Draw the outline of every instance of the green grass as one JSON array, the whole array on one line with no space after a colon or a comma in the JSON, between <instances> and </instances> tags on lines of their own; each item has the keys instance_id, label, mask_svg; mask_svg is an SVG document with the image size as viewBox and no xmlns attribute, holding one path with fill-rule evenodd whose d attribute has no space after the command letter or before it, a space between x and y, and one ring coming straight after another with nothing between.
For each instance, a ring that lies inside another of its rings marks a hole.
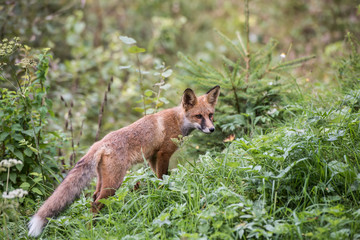
<instances>
[{"instance_id":1,"label":"green grass","mask_svg":"<svg viewBox=\"0 0 360 240\"><path fill-rule=\"evenodd\" d=\"M360 114L357 105L360 101L360 93L355 91L346 96L332 107L292 106L292 112L296 108L297 115L287 123L270 133L247 139L243 138L235 140L225 148L223 152L209 152L199 158L196 162L180 165L161 181L154 176L150 169L145 167L129 175L114 197L104 200L106 206L94 222L90 213L90 198L82 197L58 218L50 221L42 236L43 239L246 239L254 238L270 239L360 239L360 160ZM26 234L25 227L19 227L17 237L20 238ZM138 191L130 190L137 181L143 182Z\"/></svg>"},{"instance_id":2,"label":"green grass","mask_svg":"<svg viewBox=\"0 0 360 240\"><path fill-rule=\"evenodd\" d=\"M360 90L354 90L342 96L337 95L324 103L312 101L294 104L285 108L286 121L270 132L250 137L239 138L228 144L222 152L210 151L195 161L186 161L181 164L162 180L157 179L148 167L144 167L128 175L115 196L103 201L106 206L94 220L90 212L92 187L84 192L84 195L57 218L50 220L40 239L249 239L253 238L268 239L360 239ZM39 205L25 199L18 218L3 219L7 230L0 233L0 238L20 239L27 238L26 222ZM133 187L139 180L142 184L139 190L132 191ZM186 155L179 154L178 157L187 159Z\"/></svg>"}]
</instances>

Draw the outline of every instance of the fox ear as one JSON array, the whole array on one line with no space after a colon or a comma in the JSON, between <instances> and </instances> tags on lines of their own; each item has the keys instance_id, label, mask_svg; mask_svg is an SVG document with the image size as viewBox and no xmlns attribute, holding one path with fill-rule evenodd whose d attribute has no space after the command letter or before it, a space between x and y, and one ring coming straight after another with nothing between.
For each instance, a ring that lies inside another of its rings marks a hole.
<instances>
[{"instance_id":1,"label":"fox ear","mask_svg":"<svg viewBox=\"0 0 360 240\"><path fill-rule=\"evenodd\" d=\"M195 106L197 102L197 98L195 94L192 89L188 88L184 91L182 99L182 105L185 110L188 110Z\"/></svg>"},{"instance_id":2,"label":"fox ear","mask_svg":"<svg viewBox=\"0 0 360 240\"><path fill-rule=\"evenodd\" d=\"M220 93L220 86L218 85L214 87L207 92L206 97L207 101L210 105L215 106L215 105L217 102L218 97Z\"/></svg>"}]
</instances>

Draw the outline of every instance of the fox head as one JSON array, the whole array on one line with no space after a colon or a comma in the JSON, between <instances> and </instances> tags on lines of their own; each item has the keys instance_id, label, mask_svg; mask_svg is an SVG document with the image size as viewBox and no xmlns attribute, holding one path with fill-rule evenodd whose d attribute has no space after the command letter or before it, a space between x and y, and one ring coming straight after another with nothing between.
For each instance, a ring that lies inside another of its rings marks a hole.
<instances>
[{"instance_id":1,"label":"fox head","mask_svg":"<svg viewBox=\"0 0 360 240\"><path fill-rule=\"evenodd\" d=\"M183 127L182 127L184 135L188 134L194 129L198 129L205 133L209 134L214 132L215 128L213 122L213 117L218 97L220 93L220 86L215 86L206 93L206 94L199 97L196 97L195 93L189 88L184 91L182 98L182 106L185 112L185 117Z\"/></svg>"}]
</instances>

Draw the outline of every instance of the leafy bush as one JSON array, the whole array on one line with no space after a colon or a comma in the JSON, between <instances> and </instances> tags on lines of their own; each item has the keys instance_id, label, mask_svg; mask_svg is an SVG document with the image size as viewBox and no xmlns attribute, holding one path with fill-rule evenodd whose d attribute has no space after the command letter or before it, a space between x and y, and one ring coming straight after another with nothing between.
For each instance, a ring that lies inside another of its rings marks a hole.
<instances>
[{"instance_id":1,"label":"leafy bush","mask_svg":"<svg viewBox=\"0 0 360 240\"><path fill-rule=\"evenodd\" d=\"M60 167L55 158L57 149L60 145L60 141L63 140L57 132L49 131L47 129L49 115L53 115L52 109L52 101L48 99L46 91L47 87L46 77L49 65L49 60L50 56L45 48L42 53L38 54L31 52L29 47L20 45L18 37L10 41L5 38L2 42L2 46L9 50L1 52L1 74L0 76L1 84L11 85L11 89L1 88L0 99L0 117L2 120L0 124L1 133L0 136L1 148L0 153L2 159L16 158L24 163L15 166L17 168L12 168L9 175L10 179L8 189L12 190L16 188L20 188L29 191L30 196L39 195L45 195L58 175ZM0 173L0 190L4 192L7 173Z\"/></svg>"},{"instance_id":2,"label":"leafy bush","mask_svg":"<svg viewBox=\"0 0 360 240\"><path fill-rule=\"evenodd\" d=\"M138 80L139 89L141 93L141 100L136 101L141 104L142 107L135 107L134 110L142 113L145 115L155 113L160 110L163 105L170 102L164 97L161 97L161 91L169 89L172 86L168 83L165 83L165 79L170 77L173 71L169 67L165 67L164 63L158 65L155 72L146 71L142 69L141 64L139 57L139 54L146 51L146 49L138 47L136 44L136 40L132 38L124 36L119 36L120 40L127 45L132 45L128 49L129 54L136 54L137 63L137 67L136 71L138 74ZM154 76L160 78L160 81L154 84L152 88L157 87L157 92L152 89L147 89L144 82L144 75L150 74ZM134 68L130 65L126 66L122 66L121 69L128 69L134 71Z\"/></svg>"}]
</instances>

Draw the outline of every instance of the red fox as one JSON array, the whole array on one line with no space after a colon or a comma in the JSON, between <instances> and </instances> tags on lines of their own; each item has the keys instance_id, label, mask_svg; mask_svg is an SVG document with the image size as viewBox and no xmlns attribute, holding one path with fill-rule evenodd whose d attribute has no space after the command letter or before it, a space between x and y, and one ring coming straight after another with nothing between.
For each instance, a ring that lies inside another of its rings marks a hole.
<instances>
[{"instance_id":1,"label":"red fox","mask_svg":"<svg viewBox=\"0 0 360 240\"><path fill-rule=\"evenodd\" d=\"M215 86L204 95L197 97L193 91L189 88L184 91L180 106L164 110L154 114L145 116L132 124L128 126L108 134L101 140L93 144L85 155L81 158L54 192L44 203L33 217L29 223L29 236L39 236L47 222L47 218L54 217L75 200L84 188L89 184L93 177L97 176L97 185L93 197L92 211L95 215L101 209L102 205L98 200L114 195L116 191L121 185L128 169L134 164L143 162L143 155L147 160L151 168L158 178L162 179L163 175L168 173L169 160L172 154L176 151L177 147L171 139L176 138L180 135L186 136L190 134L194 129L198 129L207 134L212 133L215 129L213 123L213 116L218 97L220 93L220 86Z\"/></svg>"}]
</instances>

